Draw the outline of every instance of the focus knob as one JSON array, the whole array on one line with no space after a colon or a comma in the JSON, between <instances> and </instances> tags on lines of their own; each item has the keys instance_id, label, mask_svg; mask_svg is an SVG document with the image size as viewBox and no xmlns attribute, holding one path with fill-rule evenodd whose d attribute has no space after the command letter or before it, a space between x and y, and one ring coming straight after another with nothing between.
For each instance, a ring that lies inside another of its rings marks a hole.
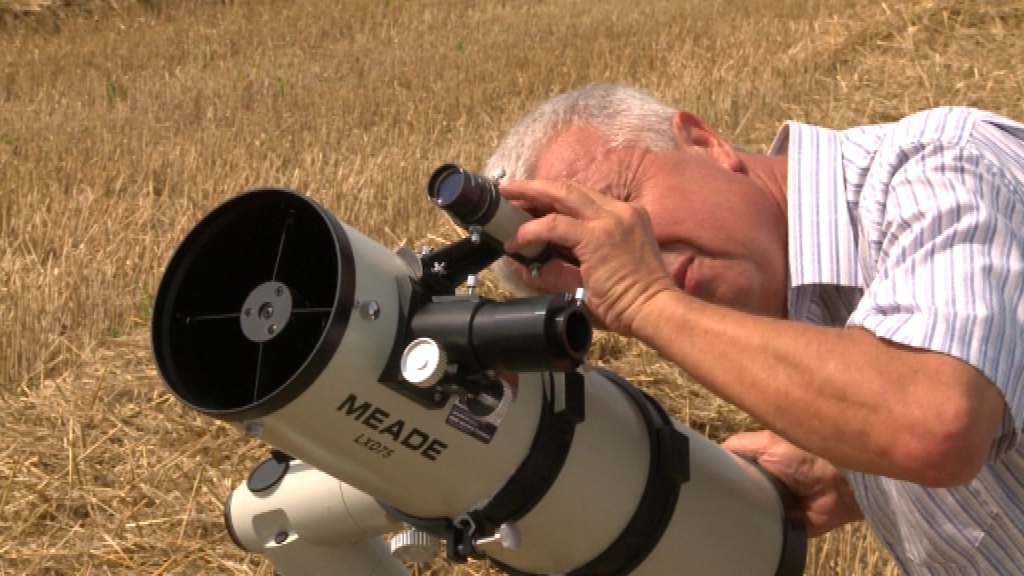
<instances>
[{"instance_id":1,"label":"focus knob","mask_svg":"<svg viewBox=\"0 0 1024 576\"><path fill-rule=\"evenodd\" d=\"M419 388L429 388L438 382L444 374L447 368L447 355L437 342L429 338L418 338L409 343L402 354L400 368L403 378L410 383Z\"/></svg>"},{"instance_id":2,"label":"focus knob","mask_svg":"<svg viewBox=\"0 0 1024 576\"><path fill-rule=\"evenodd\" d=\"M390 541L392 555L400 561L408 563L419 563L429 561L437 557L440 551L440 542L436 537L426 532L413 528L409 528L393 536Z\"/></svg>"}]
</instances>

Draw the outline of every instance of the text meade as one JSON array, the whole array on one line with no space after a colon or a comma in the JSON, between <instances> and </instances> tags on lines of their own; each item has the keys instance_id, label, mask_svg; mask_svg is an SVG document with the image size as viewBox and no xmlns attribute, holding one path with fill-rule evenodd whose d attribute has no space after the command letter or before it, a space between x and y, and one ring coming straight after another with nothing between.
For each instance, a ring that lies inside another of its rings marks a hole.
<instances>
[{"instance_id":1,"label":"text meade","mask_svg":"<svg viewBox=\"0 0 1024 576\"><path fill-rule=\"evenodd\" d=\"M415 452L430 460L435 461L448 446L446 443L435 438L415 427L407 427L406 423L400 419L391 420L388 412L365 401L361 403L354 394L349 394L337 408L337 410L383 435L390 436L402 446Z\"/></svg>"}]
</instances>

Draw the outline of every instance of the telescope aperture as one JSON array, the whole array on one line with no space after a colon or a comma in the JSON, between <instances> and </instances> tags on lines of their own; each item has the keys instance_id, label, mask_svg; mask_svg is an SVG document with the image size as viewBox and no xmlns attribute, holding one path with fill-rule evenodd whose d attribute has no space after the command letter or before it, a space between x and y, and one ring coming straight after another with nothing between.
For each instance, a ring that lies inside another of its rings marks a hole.
<instances>
[{"instance_id":1,"label":"telescope aperture","mask_svg":"<svg viewBox=\"0 0 1024 576\"><path fill-rule=\"evenodd\" d=\"M299 193L278 189L259 189L238 195L213 210L186 237L171 260L158 291L153 324L153 341L157 364L171 391L187 404L203 412L238 420L257 417L288 403L314 381L329 360L345 332L354 299L354 283L351 250L343 230L324 209Z\"/></svg>"}]
</instances>

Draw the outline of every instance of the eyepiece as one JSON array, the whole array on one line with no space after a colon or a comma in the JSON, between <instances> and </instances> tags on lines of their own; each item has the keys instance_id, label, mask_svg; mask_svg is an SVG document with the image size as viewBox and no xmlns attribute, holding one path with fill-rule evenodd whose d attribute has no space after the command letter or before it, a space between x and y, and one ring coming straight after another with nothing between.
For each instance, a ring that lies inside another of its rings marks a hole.
<instances>
[{"instance_id":1,"label":"eyepiece","mask_svg":"<svg viewBox=\"0 0 1024 576\"><path fill-rule=\"evenodd\" d=\"M465 170L458 165L449 163L442 165L436 169L429 179L427 192L432 201L465 226L486 226L493 218L499 207L501 200L494 180Z\"/></svg>"},{"instance_id":2,"label":"eyepiece","mask_svg":"<svg viewBox=\"0 0 1024 576\"><path fill-rule=\"evenodd\" d=\"M507 201L500 195L496 179L471 172L454 163L445 163L435 169L428 180L427 193L433 203L447 212L464 229L475 227L499 243L504 243L512 237L520 225L532 219L530 214ZM509 255L523 262L542 261L548 257L547 244L531 244L516 254Z\"/></svg>"}]
</instances>

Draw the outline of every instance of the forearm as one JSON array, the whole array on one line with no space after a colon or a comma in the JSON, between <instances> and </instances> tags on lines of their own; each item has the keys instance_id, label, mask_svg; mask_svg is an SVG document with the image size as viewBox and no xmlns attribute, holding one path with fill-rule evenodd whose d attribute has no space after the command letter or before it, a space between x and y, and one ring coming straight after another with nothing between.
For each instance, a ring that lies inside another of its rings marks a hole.
<instances>
[{"instance_id":1,"label":"forearm","mask_svg":"<svg viewBox=\"0 0 1024 576\"><path fill-rule=\"evenodd\" d=\"M937 450L959 453L956 446L942 444L963 441L949 432L977 415L963 413L965 404L958 396L969 392L962 382L938 377L947 359L935 354L904 349L885 342L862 330L824 327L751 315L702 302L679 291L665 291L650 302L632 325L634 334L681 367L712 392L743 409L787 440L844 468L893 477L920 480L919 470L931 466Z\"/></svg>"}]
</instances>

